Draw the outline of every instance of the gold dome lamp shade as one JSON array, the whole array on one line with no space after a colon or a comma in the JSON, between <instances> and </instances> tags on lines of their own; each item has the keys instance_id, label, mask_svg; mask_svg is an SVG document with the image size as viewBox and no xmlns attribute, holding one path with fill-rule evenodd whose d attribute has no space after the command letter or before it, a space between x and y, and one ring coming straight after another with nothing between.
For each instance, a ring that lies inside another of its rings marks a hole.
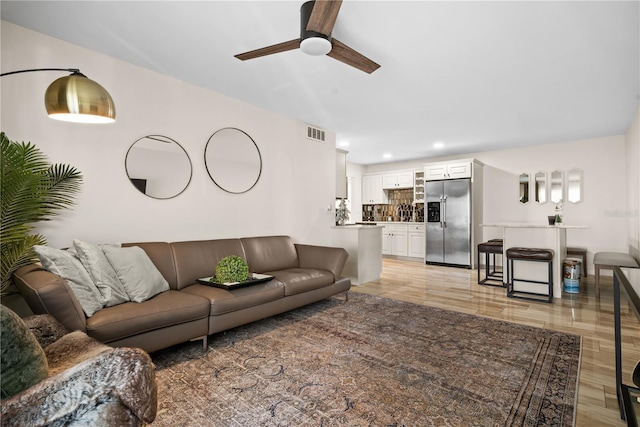
<instances>
[{"instance_id":1,"label":"gold dome lamp shade","mask_svg":"<svg viewBox=\"0 0 640 427\"><path fill-rule=\"evenodd\" d=\"M21 73L39 71L64 71L71 72L71 75L59 78L49 85L45 93L45 107L50 118L57 120L79 123L97 124L102 123L111 123L115 121L115 107L112 97L100 84L88 78L77 69L46 68L42 69L21 70L0 74L0 76Z\"/></svg>"}]
</instances>

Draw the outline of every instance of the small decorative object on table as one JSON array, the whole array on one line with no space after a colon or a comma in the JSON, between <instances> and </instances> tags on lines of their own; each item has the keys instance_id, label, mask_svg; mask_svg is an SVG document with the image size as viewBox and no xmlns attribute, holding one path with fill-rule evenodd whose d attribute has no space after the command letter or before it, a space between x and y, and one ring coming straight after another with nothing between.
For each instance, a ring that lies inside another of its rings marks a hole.
<instances>
[{"instance_id":1,"label":"small decorative object on table","mask_svg":"<svg viewBox=\"0 0 640 427\"><path fill-rule=\"evenodd\" d=\"M555 224L562 224L563 222L563 202L561 199L556 206L555 209Z\"/></svg>"},{"instance_id":2,"label":"small decorative object on table","mask_svg":"<svg viewBox=\"0 0 640 427\"><path fill-rule=\"evenodd\" d=\"M341 199L341 200L337 209L336 212L335 219L336 217L336 225L343 226L345 222L345 221L349 220L350 212L347 207L344 199Z\"/></svg>"},{"instance_id":3,"label":"small decorative object on table","mask_svg":"<svg viewBox=\"0 0 640 427\"><path fill-rule=\"evenodd\" d=\"M215 276L219 282L223 283L236 282L244 282L249 276L249 269L246 260L236 255L232 255L223 258L219 261L215 269Z\"/></svg>"},{"instance_id":4,"label":"small decorative object on table","mask_svg":"<svg viewBox=\"0 0 640 427\"><path fill-rule=\"evenodd\" d=\"M220 260L215 269L215 276L198 279L198 283L218 287L225 289L231 289L265 282L273 279L275 276L253 273L249 273L248 266L244 259L235 255L231 255Z\"/></svg>"}]
</instances>

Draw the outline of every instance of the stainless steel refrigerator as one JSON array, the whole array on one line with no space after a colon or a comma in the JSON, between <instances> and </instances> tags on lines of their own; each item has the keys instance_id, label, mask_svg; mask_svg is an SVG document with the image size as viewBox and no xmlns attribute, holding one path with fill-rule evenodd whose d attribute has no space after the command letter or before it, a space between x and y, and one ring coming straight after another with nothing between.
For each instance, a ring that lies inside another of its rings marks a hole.
<instances>
[{"instance_id":1,"label":"stainless steel refrigerator","mask_svg":"<svg viewBox=\"0 0 640 427\"><path fill-rule=\"evenodd\" d=\"M426 263L468 267L471 268L471 179L454 179L453 180L429 181L425 183L425 212L426 246L425 259Z\"/></svg>"}]
</instances>

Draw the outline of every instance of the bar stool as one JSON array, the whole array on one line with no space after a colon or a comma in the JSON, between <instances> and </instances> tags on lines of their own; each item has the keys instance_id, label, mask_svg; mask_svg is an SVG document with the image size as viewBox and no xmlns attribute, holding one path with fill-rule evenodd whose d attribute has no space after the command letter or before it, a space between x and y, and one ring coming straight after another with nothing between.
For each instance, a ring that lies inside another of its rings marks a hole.
<instances>
[{"instance_id":1,"label":"bar stool","mask_svg":"<svg viewBox=\"0 0 640 427\"><path fill-rule=\"evenodd\" d=\"M550 303L553 301L553 262L554 252L549 249L514 247L506 250L507 264L507 296L513 298L517 298ZM519 261L536 262L543 262L548 264L548 281L541 281L515 277L514 264L515 260ZM547 285L547 294L524 291L518 291L514 289L514 281Z\"/></svg>"},{"instance_id":2,"label":"bar stool","mask_svg":"<svg viewBox=\"0 0 640 427\"><path fill-rule=\"evenodd\" d=\"M478 244L477 248L478 280L478 284L504 287L502 271L496 271L496 255L502 255L503 251L503 243L502 239L494 239L483 243ZM485 277L481 279L481 254L485 254ZM493 259L493 264L491 267L490 258L490 254Z\"/></svg>"}]
</instances>

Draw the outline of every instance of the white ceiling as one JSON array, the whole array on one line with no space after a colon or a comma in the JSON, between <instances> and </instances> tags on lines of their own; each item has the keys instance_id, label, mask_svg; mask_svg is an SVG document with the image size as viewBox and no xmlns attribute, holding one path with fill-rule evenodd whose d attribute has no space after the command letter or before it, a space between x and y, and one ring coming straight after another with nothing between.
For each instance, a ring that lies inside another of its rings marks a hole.
<instances>
[{"instance_id":1,"label":"white ceiling","mask_svg":"<svg viewBox=\"0 0 640 427\"><path fill-rule=\"evenodd\" d=\"M640 5L638 1L495 2L473 1L344 1L332 35L382 65L370 75L325 56L312 58L297 50L242 62L232 55L299 37L299 1L80 1L2 1L0 7L2 19L303 121L336 132L338 143L348 142L349 162L372 164L624 134L638 106L640 95ZM84 65L70 64L100 83L100 72ZM434 149L435 141L444 141L444 149ZM383 159L383 153L391 153L391 159Z\"/></svg>"}]
</instances>

